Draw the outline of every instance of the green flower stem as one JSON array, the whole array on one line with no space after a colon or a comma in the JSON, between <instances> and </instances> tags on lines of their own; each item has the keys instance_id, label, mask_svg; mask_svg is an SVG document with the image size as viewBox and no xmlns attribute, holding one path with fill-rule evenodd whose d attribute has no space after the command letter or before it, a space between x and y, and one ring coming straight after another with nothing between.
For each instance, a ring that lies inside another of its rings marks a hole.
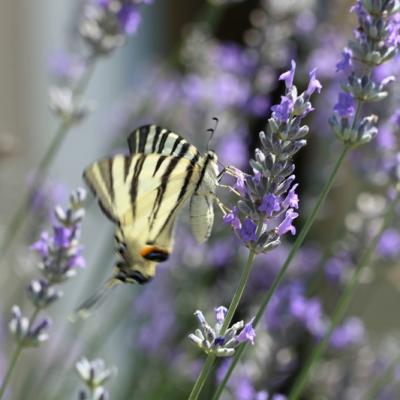
<instances>
[{"instance_id":1,"label":"green flower stem","mask_svg":"<svg viewBox=\"0 0 400 400\"><path fill-rule=\"evenodd\" d=\"M221 336L225 333L231 323L247 284L254 260L256 254L254 245L250 249L246 265L241 275L240 281L232 300L224 320L224 322L220 332ZM193 387L188 400L197 400L198 397L206 381L208 376L212 369L216 356L210 352L207 357L206 361ZM260 220L257 227L256 236L260 235L263 225L263 220Z\"/></svg>"},{"instance_id":2,"label":"green flower stem","mask_svg":"<svg viewBox=\"0 0 400 400\"><path fill-rule=\"evenodd\" d=\"M355 290L358 284L360 275L364 268L369 262L372 255L382 234L392 220L399 197L399 192L396 197L390 204L385 214L381 228L372 240L367 248L353 273L351 278L347 283L343 292L339 299L334 311L329 328L324 335L323 339L315 346L306 361L297 378L289 395L289 400L297 400L302 393L307 381L307 379L315 367L326 348L329 342L331 335L335 328L342 320L348 308Z\"/></svg>"},{"instance_id":3,"label":"green flower stem","mask_svg":"<svg viewBox=\"0 0 400 400\"><path fill-rule=\"evenodd\" d=\"M339 170L350 148L349 146L344 146L334 166L330 176L318 198L317 201L298 236L294 243L292 248L288 256L271 286L268 290L261 303L253 323L253 327L256 327L258 323L264 314L266 308L274 292L283 279L287 270L309 231L315 219L318 212L330 191ZM246 347L246 343L243 343L236 351L232 362L224 378L218 387L213 397L213 400L218 400L231 375Z\"/></svg>"},{"instance_id":4,"label":"green flower stem","mask_svg":"<svg viewBox=\"0 0 400 400\"><path fill-rule=\"evenodd\" d=\"M35 192L42 184L52 163L60 148L69 130L73 126L73 121L70 119L63 119L60 124L46 152L41 160L35 173L34 179L27 193L23 196L21 201L17 208L4 232L3 240L0 246L0 254L4 257L16 238L29 212L29 206L32 198ZM93 56L88 59L85 73L77 84L72 90L74 99L79 97L85 90L93 73L95 62L95 57Z\"/></svg>"},{"instance_id":5,"label":"green flower stem","mask_svg":"<svg viewBox=\"0 0 400 400\"><path fill-rule=\"evenodd\" d=\"M400 356L397 356L390 364L384 372L374 382L367 391L363 397L364 400L374 400L378 398L378 393L388 385L394 378L393 376L395 368L397 367L400 361Z\"/></svg>"},{"instance_id":6,"label":"green flower stem","mask_svg":"<svg viewBox=\"0 0 400 400\"><path fill-rule=\"evenodd\" d=\"M200 374L197 379L195 384L189 396L188 400L197 400L200 393L206 381L208 376L212 369L216 357L214 354L210 353L207 357Z\"/></svg>"},{"instance_id":7,"label":"green flower stem","mask_svg":"<svg viewBox=\"0 0 400 400\"><path fill-rule=\"evenodd\" d=\"M2 399L4 395L10 381L11 377L21 353L24 348L24 344L23 341L20 341L15 349L11 358L9 366L1 387L0 390L0 400ZM28 333L36 318L39 312L39 308L35 308L29 320Z\"/></svg>"}]
</instances>

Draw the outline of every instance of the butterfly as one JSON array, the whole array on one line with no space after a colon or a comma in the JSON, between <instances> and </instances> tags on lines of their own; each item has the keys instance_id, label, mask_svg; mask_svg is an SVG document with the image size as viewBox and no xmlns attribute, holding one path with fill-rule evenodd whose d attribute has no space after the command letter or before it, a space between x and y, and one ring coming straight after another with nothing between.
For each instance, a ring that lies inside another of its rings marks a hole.
<instances>
[{"instance_id":1,"label":"butterfly","mask_svg":"<svg viewBox=\"0 0 400 400\"><path fill-rule=\"evenodd\" d=\"M150 281L155 275L158 263L167 261L173 249L173 237L175 221L186 202L190 199L190 221L192 233L198 242L202 243L210 236L214 219L213 203L216 198L215 192L218 185L218 160L216 154L210 150L203 155L192 145L179 135L169 130L156 125L146 125L136 129L128 136L129 155L117 155L94 162L84 170L83 178L97 199L100 207L104 213L116 226L115 236L117 259L113 274L106 286L111 287L118 283L136 283L143 284ZM101 293L86 301L80 309L87 308L101 297Z\"/></svg>"}]
</instances>

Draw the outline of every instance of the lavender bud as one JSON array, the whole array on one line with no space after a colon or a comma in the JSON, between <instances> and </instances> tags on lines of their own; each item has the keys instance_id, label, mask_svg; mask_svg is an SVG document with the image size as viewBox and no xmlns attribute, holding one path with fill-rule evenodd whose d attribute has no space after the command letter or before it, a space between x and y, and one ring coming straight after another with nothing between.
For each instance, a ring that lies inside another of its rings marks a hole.
<instances>
[{"instance_id":1,"label":"lavender bud","mask_svg":"<svg viewBox=\"0 0 400 400\"><path fill-rule=\"evenodd\" d=\"M24 317L19 306L13 306L11 311L12 317L9 323L9 329L15 340L20 343L23 343L28 334L29 322L28 318Z\"/></svg>"}]
</instances>

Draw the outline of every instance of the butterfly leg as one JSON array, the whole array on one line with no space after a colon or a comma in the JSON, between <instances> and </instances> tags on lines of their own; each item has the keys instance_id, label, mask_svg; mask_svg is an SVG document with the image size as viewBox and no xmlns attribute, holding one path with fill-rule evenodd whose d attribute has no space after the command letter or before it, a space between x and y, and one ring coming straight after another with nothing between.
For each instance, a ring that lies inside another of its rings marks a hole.
<instances>
[{"instance_id":1,"label":"butterfly leg","mask_svg":"<svg viewBox=\"0 0 400 400\"><path fill-rule=\"evenodd\" d=\"M223 214L224 215L232 211L226 206L224 204L217 196L213 195L213 197L217 205Z\"/></svg>"}]
</instances>

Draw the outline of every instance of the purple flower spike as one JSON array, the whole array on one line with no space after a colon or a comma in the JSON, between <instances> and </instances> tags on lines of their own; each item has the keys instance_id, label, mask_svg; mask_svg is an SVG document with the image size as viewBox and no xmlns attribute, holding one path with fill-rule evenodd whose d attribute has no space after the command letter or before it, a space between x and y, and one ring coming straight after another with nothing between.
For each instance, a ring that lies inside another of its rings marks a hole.
<instances>
[{"instance_id":1,"label":"purple flower spike","mask_svg":"<svg viewBox=\"0 0 400 400\"><path fill-rule=\"evenodd\" d=\"M293 85L293 81L296 67L296 62L293 60L291 60L291 68L290 70L283 73L279 76L279 80L283 80L285 81L285 85L287 89L291 89Z\"/></svg>"},{"instance_id":2,"label":"purple flower spike","mask_svg":"<svg viewBox=\"0 0 400 400\"><path fill-rule=\"evenodd\" d=\"M322 86L318 79L316 79L316 68L314 68L309 74L310 79L307 90L306 89L306 94L309 98L316 90L319 94L321 92Z\"/></svg>"},{"instance_id":3,"label":"purple flower spike","mask_svg":"<svg viewBox=\"0 0 400 400\"><path fill-rule=\"evenodd\" d=\"M351 93L347 93L341 92L340 94L339 92L339 97L338 101L334 107L334 111L335 111L342 117L350 117L354 115L355 111L354 97Z\"/></svg>"},{"instance_id":4,"label":"purple flower spike","mask_svg":"<svg viewBox=\"0 0 400 400\"><path fill-rule=\"evenodd\" d=\"M285 218L279 226L278 229L278 234L279 236L283 235L289 231L290 231L293 236L296 232L296 228L292 225L292 221L296 218L297 218L299 214L293 211L293 209L288 209L286 212Z\"/></svg>"},{"instance_id":5,"label":"purple flower spike","mask_svg":"<svg viewBox=\"0 0 400 400\"><path fill-rule=\"evenodd\" d=\"M241 237L243 241L247 242L252 241L256 241L257 237L256 232L257 225L251 220L252 219L246 218L243 223L241 228L239 232Z\"/></svg>"},{"instance_id":6,"label":"purple flower spike","mask_svg":"<svg viewBox=\"0 0 400 400\"><path fill-rule=\"evenodd\" d=\"M264 196L261 204L258 208L258 210L264 212L267 216L271 217L274 212L280 211L280 209L279 198L275 195L270 193L265 195Z\"/></svg>"},{"instance_id":7,"label":"purple flower spike","mask_svg":"<svg viewBox=\"0 0 400 400\"><path fill-rule=\"evenodd\" d=\"M342 58L336 65L336 72L342 71L347 72L351 71L352 67L352 52L349 48L345 47L342 53Z\"/></svg>"},{"instance_id":8,"label":"purple flower spike","mask_svg":"<svg viewBox=\"0 0 400 400\"><path fill-rule=\"evenodd\" d=\"M254 318L252 318L245 326L238 336L237 339L240 343L249 341L253 346L254 344L254 340L256 336L256 334L253 328L252 324L254 320Z\"/></svg>"},{"instance_id":9,"label":"purple flower spike","mask_svg":"<svg viewBox=\"0 0 400 400\"><path fill-rule=\"evenodd\" d=\"M241 229L242 225L240 220L238 216L238 211L237 207L234 207L231 212L226 214L223 218L224 223L225 223L232 226L235 229Z\"/></svg>"}]
</instances>

